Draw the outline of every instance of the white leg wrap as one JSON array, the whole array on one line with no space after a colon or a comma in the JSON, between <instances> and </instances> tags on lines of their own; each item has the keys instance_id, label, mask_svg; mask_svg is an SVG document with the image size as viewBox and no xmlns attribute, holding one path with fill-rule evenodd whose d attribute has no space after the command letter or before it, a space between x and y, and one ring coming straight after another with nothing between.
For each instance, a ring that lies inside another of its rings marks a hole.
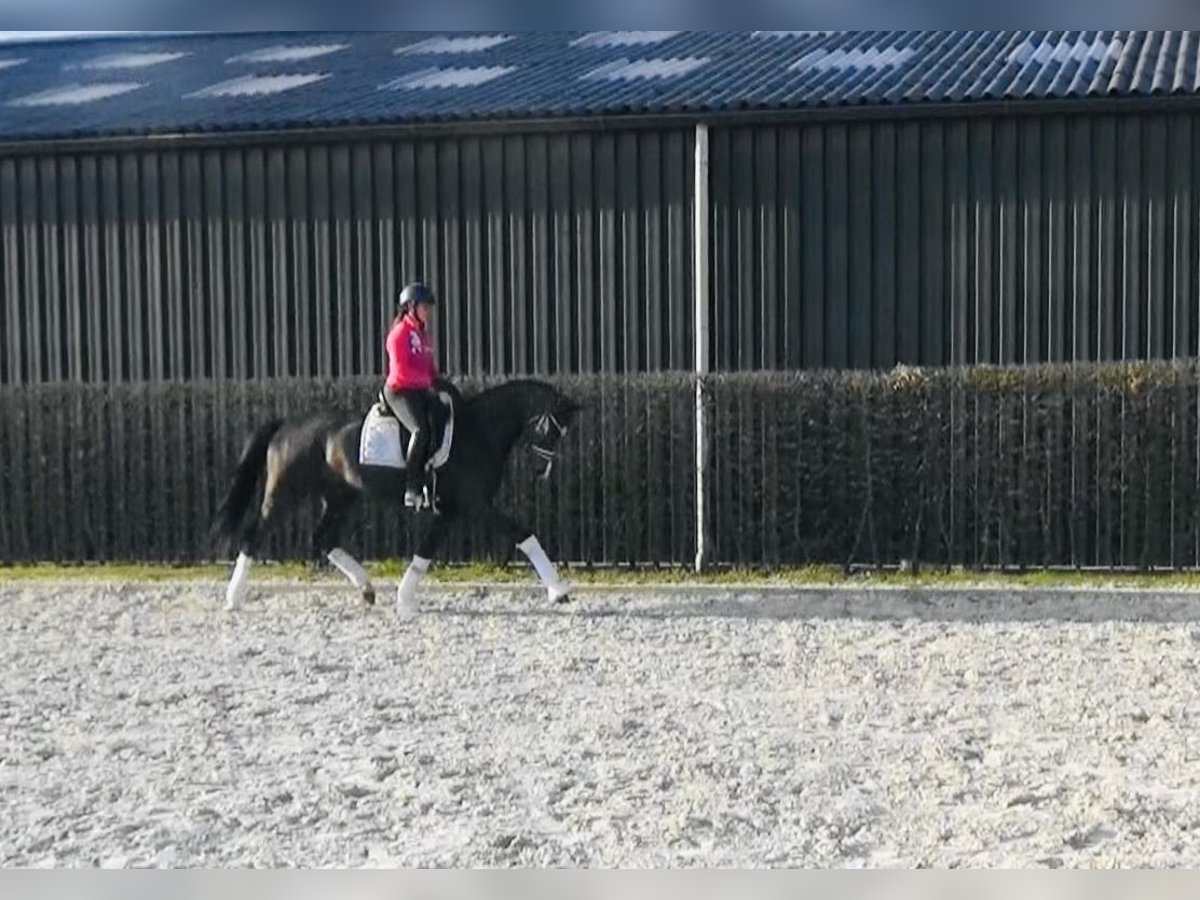
<instances>
[{"instance_id":1,"label":"white leg wrap","mask_svg":"<svg viewBox=\"0 0 1200 900\"><path fill-rule=\"evenodd\" d=\"M239 553L231 579L226 591L226 610L233 610L240 606L244 600L247 588L249 570L252 563L252 558L244 553Z\"/></svg>"},{"instance_id":2,"label":"white leg wrap","mask_svg":"<svg viewBox=\"0 0 1200 900\"><path fill-rule=\"evenodd\" d=\"M419 612L416 596L418 585L430 567L431 560L418 556L414 556L397 589L396 614L406 618L414 616Z\"/></svg>"},{"instance_id":3,"label":"white leg wrap","mask_svg":"<svg viewBox=\"0 0 1200 900\"><path fill-rule=\"evenodd\" d=\"M369 576L363 567L350 555L340 548L335 548L328 553L327 557L331 564L341 571L356 588L363 589L369 585Z\"/></svg>"},{"instance_id":4,"label":"white leg wrap","mask_svg":"<svg viewBox=\"0 0 1200 900\"><path fill-rule=\"evenodd\" d=\"M561 580L553 564L547 556L536 536L532 535L516 546L526 555L537 572L540 579L547 588L552 601L557 602L570 593L570 586Z\"/></svg>"}]
</instances>

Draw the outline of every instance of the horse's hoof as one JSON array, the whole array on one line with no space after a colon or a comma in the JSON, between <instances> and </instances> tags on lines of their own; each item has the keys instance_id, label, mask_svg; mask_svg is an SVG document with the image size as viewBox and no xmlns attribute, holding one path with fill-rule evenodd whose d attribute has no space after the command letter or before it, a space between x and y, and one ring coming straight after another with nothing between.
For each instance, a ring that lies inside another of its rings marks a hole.
<instances>
[{"instance_id":1,"label":"horse's hoof","mask_svg":"<svg viewBox=\"0 0 1200 900\"><path fill-rule=\"evenodd\" d=\"M572 601L571 592L571 586L565 582L560 582L550 586L548 590L551 601L558 604L564 604Z\"/></svg>"},{"instance_id":2,"label":"horse's hoof","mask_svg":"<svg viewBox=\"0 0 1200 900\"><path fill-rule=\"evenodd\" d=\"M374 588L368 588L363 590L363 600L365 604L371 606L375 605L376 599L376 594Z\"/></svg>"}]
</instances>

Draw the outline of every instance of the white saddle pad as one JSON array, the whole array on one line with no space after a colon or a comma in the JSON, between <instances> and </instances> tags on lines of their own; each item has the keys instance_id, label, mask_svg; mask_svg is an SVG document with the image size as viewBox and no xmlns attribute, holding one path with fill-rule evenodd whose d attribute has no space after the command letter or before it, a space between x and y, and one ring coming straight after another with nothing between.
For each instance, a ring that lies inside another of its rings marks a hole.
<instances>
[{"instance_id":1,"label":"white saddle pad","mask_svg":"<svg viewBox=\"0 0 1200 900\"><path fill-rule=\"evenodd\" d=\"M402 440L403 429L397 419L380 402L372 406L364 419L361 433L359 459L359 464L404 469L407 449ZM455 413L451 395L445 392L439 392L439 397L450 413L445 426L440 444L429 460L427 468L440 469L448 461L453 441Z\"/></svg>"}]
</instances>

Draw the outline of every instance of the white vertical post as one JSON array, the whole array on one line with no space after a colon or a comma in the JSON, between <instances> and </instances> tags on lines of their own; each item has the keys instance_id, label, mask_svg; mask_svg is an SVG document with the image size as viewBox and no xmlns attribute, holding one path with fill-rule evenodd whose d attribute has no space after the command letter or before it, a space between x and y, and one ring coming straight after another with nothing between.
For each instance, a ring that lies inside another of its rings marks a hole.
<instances>
[{"instance_id":1,"label":"white vertical post","mask_svg":"<svg viewBox=\"0 0 1200 900\"><path fill-rule=\"evenodd\" d=\"M694 228L693 242L694 248L695 406L695 436L696 538L695 571L701 571L707 560L706 474L708 449L707 444L707 426L704 402L704 376L709 370L709 290L710 278L709 257L710 253L709 230L709 154L707 125L700 123L696 127L695 141Z\"/></svg>"}]
</instances>

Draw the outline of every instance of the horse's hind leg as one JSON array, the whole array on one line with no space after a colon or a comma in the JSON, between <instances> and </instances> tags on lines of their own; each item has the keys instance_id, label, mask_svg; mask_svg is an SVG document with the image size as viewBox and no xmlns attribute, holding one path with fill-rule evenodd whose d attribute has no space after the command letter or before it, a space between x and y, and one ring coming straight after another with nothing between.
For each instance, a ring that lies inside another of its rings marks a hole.
<instances>
[{"instance_id":1,"label":"horse's hind leg","mask_svg":"<svg viewBox=\"0 0 1200 900\"><path fill-rule=\"evenodd\" d=\"M490 505L487 510L490 519L516 546L528 558L548 592L549 599L553 602L564 603L570 599L571 586L561 579L555 567L548 557L535 534L523 524Z\"/></svg>"},{"instance_id":2,"label":"horse's hind leg","mask_svg":"<svg viewBox=\"0 0 1200 900\"><path fill-rule=\"evenodd\" d=\"M247 588L249 571L253 558L244 552L239 552L231 578L226 590L225 601L225 610L231 610L238 608L244 600Z\"/></svg>"},{"instance_id":3,"label":"horse's hind leg","mask_svg":"<svg viewBox=\"0 0 1200 900\"><path fill-rule=\"evenodd\" d=\"M363 600L369 605L375 603L375 589L368 574L359 562L338 546L345 519L355 500L354 494L349 492L337 492L326 495L323 499L323 511L314 534L314 555L319 558L324 556L357 588L362 592Z\"/></svg>"},{"instance_id":4,"label":"horse's hind leg","mask_svg":"<svg viewBox=\"0 0 1200 900\"><path fill-rule=\"evenodd\" d=\"M237 609L245 599L248 583L249 571L265 530L273 515L278 511L280 481L275 465L274 455L268 455L268 474L262 502L257 515L250 518L242 529L238 555L230 582L227 587L225 609L230 610Z\"/></svg>"}]
</instances>

